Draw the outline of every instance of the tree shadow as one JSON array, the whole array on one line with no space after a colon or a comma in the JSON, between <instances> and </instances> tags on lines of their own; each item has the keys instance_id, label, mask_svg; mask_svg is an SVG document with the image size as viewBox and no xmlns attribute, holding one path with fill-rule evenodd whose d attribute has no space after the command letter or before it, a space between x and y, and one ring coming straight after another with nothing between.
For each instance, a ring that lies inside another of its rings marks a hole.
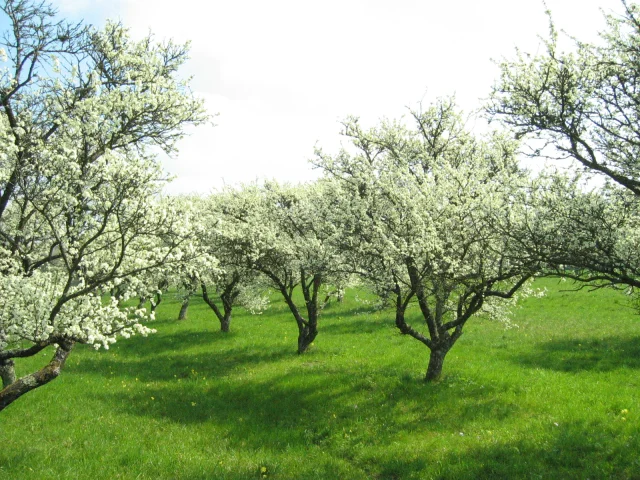
<instances>
[{"instance_id":1,"label":"tree shadow","mask_svg":"<svg viewBox=\"0 0 640 480\"><path fill-rule=\"evenodd\" d=\"M282 348L263 348L259 351L249 347L229 349L223 349L212 347L210 351L198 354L188 353L180 349L159 351L150 348L151 353L142 353L134 348L135 356L119 355L93 355L84 357L82 361L72 367L74 373L93 374L103 376L105 372L122 377L135 378L143 382L169 381L176 378L183 379L202 377L216 378L221 377L244 370L252 366L277 361L295 356L295 351ZM177 347L184 344L176 342ZM209 342L202 342L203 346ZM190 342L189 347L194 346Z\"/></svg>"},{"instance_id":2,"label":"tree shadow","mask_svg":"<svg viewBox=\"0 0 640 480\"><path fill-rule=\"evenodd\" d=\"M159 331L147 337L134 337L125 341L119 341L112 347L112 351L125 356L144 356L148 355L152 356L162 352L166 352L188 348L203 346L209 346L213 347L220 342L230 341L238 335L235 331L226 332L222 332L218 330L207 331L197 330L180 330L182 331L166 333Z\"/></svg>"},{"instance_id":3,"label":"tree shadow","mask_svg":"<svg viewBox=\"0 0 640 480\"><path fill-rule=\"evenodd\" d=\"M532 368L540 368L564 372L573 372L588 371L605 372L621 368L640 369L640 337L633 338L613 336L600 339L588 338L555 340L538 344L531 353L519 353L517 357L512 358L514 362Z\"/></svg>"},{"instance_id":4,"label":"tree shadow","mask_svg":"<svg viewBox=\"0 0 640 480\"><path fill-rule=\"evenodd\" d=\"M225 436L234 444L253 449L272 449L318 447L348 452L370 442L384 444L405 432L433 431L440 432L463 429L465 423L480 420L497 422L521 413L518 403L501 401L494 386L470 385L464 389L464 405L459 402L460 388L452 388L450 383L427 384L416 377L405 376L384 378L377 376L355 376L351 366L307 368L310 359L301 357L290 359L288 373L274 374L266 380L262 374L253 379L250 374L251 366L265 361L264 356L238 351L234 368L227 368L226 373L234 370L244 372L240 380L234 375L222 380L219 376L223 369L194 364L188 365L208 372L209 382L191 376L181 382L167 374L153 377L170 381L159 384L153 382L140 385L133 391L109 391L100 394L105 404L133 415L172 421L185 426L209 421L225 431ZM134 370L141 380L152 369L153 365L137 365ZM455 405L460 408L444 413L440 405ZM354 430L347 440L343 435L346 429ZM217 363L221 358L211 357L208 362Z\"/></svg>"},{"instance_id":5,"label":"tree shadow","mask_svg":"<svg viewBox=\"0 0 640 480\"><path fill-rule=\"evenodd\" d=\"M324 333L334 335L372 333L381 330L387 329L391 331L394 327L393 323L388 320L384 319L362 317L355 320L350 316L354 313L348 313L339 312L334 316L324 315L320 318L319 330L320 334ZM348 321L341 321L343 316L348 317Z\"/></svg>"},{"instance_id":6,"label":"tree shadow","mask_svg":"<svg viewBox=\"0 0 640 480\"><path fill-rule=\"evenodd\" d=\"M636 435L621 435L619 431L607 422L574 422L559 425L551 424L547 430L530 439L526 437L516 441L505 438L498 438L488 435L484 446L466 450L463 454L450 455L442 461L436 478L457 480L486 478L497 479L543 478L548 479L640 479L640 460L636 454L640 447L640 438Z\"/></svg>"}]
</instances>

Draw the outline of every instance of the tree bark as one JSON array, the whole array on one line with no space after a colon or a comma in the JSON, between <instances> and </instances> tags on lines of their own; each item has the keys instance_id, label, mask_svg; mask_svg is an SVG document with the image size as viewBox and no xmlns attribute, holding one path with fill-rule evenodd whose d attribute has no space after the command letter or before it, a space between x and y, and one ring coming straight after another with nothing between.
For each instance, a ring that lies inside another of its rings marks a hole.
<instances>
[{"instance_id":1,"label":"tree bark","mask_svg":"<svg viewBox=\"0 0 640 480\"><path fill-rule=\"evenodd\" d=\"M0 377L2 380L2 385L3 389L16 382L15 369L14 370L15 363L11 358L6 360L0 361Z\"/></svg>"},{"instance_id":2,"label":"tree bark","mask_svg":"<svg viewBox=\"0 0 640 480\"><path fill-rule=\"evenodd\" d=\"M449 348L443 347L439 347L431 349L429 362L428 367L425 378L425 382L435 382L440 379L443 367L444 360Z\"/></svg>"},{"instance_id":3,"label":"tree bark","mask_svg":"<svg viewBox=\"0 0 640 480\"><path fill-rule=\"evenodd\" d=\"M231 316L231 312L225 312L225 314L221 320L220 319L220 323L221 331L227 333L230 331Z\"/></svg>"},{"instance_id":4,"label":"tree bark","mask_svg":"<svg viewBox=\"0 0 640 480\"><path fill-rule=\"evenodd\" d=\"M74 343L69 341L62 341L59 345L55 352L53 357L47 365L38 371L20 378L4 388L0 392L0 411L1 411L21 396L45 384L58 377L64 365L67 358L72 350Z\"/></svg>"},{"instance_id":5,"label":"tree bark","mask_svg":"<svg viewBox=\"0 0 640 480\"><path fill-rule=\"evenodd\" d=\"M294 312L297 318L297 322L299 330L298 343L298 354L305 353L318 334L318 327L319 305L318 294L322 285L322 277L318 274L314 274L311 280L307 282L304 268L300 273L301 283L307 314L307 321L299 317L299 312ZM292 297L288 303L293 304Z\"/></svg>"},{"instance_id":6,"label":"tree bark","mask_svg":"<svg viewBox=\"0 0 640 480\"><path fill-rule=\"evenodd\" d=\"M298 344L298 354L302 354L305 353L318 334L317 323L313 322L309 322L308 324L299 329Z\"/></svg>"},{"instance_id":7,"label":"tree bark","mask_svg":"<svg viewBox=\"0 0 640 480\"><path fill-rule=\"evenodd\" d=\"M190 299L189 295L183 299L183 300L181 308L178 316L178 320L185 320L187 317L187 315Z\"/></svg>"},{"instance_id":8,"label":"tree bark","mask_svg":"<svg viewBox=\"0 0 640 480\"><path fill-rule=\"evenodd\" d=\"M221 331L227 333L230 331L230 326L234 301L238 294L233 292L237 283L236 281L232 285L228 286L220 296L221 300L222 300L224 313L219 309L213 300L209 297L207 288L205 284L201 282L201 288L204 300L214 312L214 313L220 322Z\"/></svg>"},{"instance_id":9,"label":"tree bark","mask_svg":"<svg viewBox=\"0 0 640 480\"><path fill-rule=\"evenodd\" d=\"M155 301L151 301L151 312L155 312L156 309L161 302L162 301L162 297L160 294L156 294L155 297Z\"/></svg>"}]
</instances>

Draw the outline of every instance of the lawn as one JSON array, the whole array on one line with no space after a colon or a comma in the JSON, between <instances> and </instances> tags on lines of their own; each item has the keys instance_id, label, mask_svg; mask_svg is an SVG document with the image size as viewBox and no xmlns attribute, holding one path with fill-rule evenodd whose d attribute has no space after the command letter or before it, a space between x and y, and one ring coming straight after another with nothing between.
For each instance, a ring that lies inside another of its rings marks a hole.
<instances>
[{"instance_id":1,"label":"lawn","mask_svg":"<svg viewBox=\"0 0 640 480\"><path fill-rule=\"evenodd\" d=\"M640 478L640 320L620 291L566 291L574 285L544 278L536 283L549 289L546 298L526 300L513 316L518 328L506 330L499 324L480 318L472 320L445 362L443 380L433 385L422 381L427 366L428 349L394 330L392 312L375 311L366 303L356 301L352 291L343 304L330 304L320 321L320 333L308 354L296 355L296 326L285 305L275 298L271 309L256 317L240 310L234 315L231 334L222 334L213 314L201 300L194 299L186 321L176 321L180 302L169 297L159 306L156 335L120 341L107 352L81 346L72 354L61 377L15 402L0 414L0 479L331 479L622 478ZM40 356L18 365L22 372L47 359Z\"/></svg>"}]
</instances>

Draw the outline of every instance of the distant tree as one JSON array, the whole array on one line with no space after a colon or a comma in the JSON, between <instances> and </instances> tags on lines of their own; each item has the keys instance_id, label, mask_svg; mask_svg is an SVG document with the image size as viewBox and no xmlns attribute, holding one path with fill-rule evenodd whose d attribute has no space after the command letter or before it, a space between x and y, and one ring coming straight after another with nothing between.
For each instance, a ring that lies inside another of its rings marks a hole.
<instances>
[{"instance_id":1,"label":"distant tree","mask_svg":"<svg viewBox=\"0 0 640 480\"><path fill-rule=\"evenodd\" d=\"M298 353L305 353L318 334L318 320L323 307L327 285L339 285L345 275L338 252L333 247L332 237L340 233L330 220L332 211L336 206L330 183L326 182L296 186L280 185L271 181L263 187L252 185L237 191L231 191L223 207L223 221L233 236L228 237L243 256L248 267L262 274L268 285L280 293L294 316L298 330ZM299 286L303 297L302 304L298 302L294 293Z\"/></svg>"},{"instance_id":2,"label":"distant tree","mask_svg":"<svg viewBox=\"0 0 640 480\"><path fill-rule=\"evenodd\" d=\"M204 251L216 258L217 264L216 273L200 277L199 286L204 300L219 320L221 331L229 333L232 317L234 306L242 306L254 313L262 312L268 305L267 287L257 271L251 268L250 264L245 257L245 252L239 247L235 222L227 222L224 218L233 208L235 194L231 191L227 190L211 195L201 201L199 219L205 232L199 239L199 244Z\"/></svg>"},{"instance_id":3,"label":"distant tree","mask_svg":"<svg viewBox=\"0 0 640 480\"><path fill-rule=\"evenodd\" d=\"M152 286L164 282L164 288L171 286L177 288L181 304L177 320L186 320L192 297L200 295L220 322L220 330L227 333L230 329L233 307L242 306L254 313L259 313L268 306L268 298L264 291L268 288L259 279L259 273L248 266L242 250L238 248L233 224L222 221L225 203L230 197L223 192L207 196L193 195L177 195L171 199L179 203L181 211L189 213L193 245L199 255L188 258L176 265L171 265L167 268L154 271L155 276L149 280Z\"/></svg>"},{"instance_id":4,"label":"distant tree","mask_svg":"<svg viewBox=\"0 0 640 480\"><path fill-rule=\"evenodd\" d=\"M161 205L156 199L166 179L148 147L159 147L171 153L185 126L206 121L202 102L193 98L187 83L177 79L177 70L187 57L187 47L169 42L158 45L151 36L135 42L121 24L109 23L101 30L55 20L56 11L44 2L27 0L5 0L0 7L10 25L1 40L0 103L0 369L4 387L0 392L0 411L22 395L56 378L76 342L108 347L118 337L151 331L141 323L148 315L144 309L118 307L118 301L144 293L135 287L137 277L154 269L180 262L194 253L188 219L170 202ZM53 345L53 357L43 368L16 379L13 360L34 355ZM121 297L104 303L102 297L125 282L132 284Z\"/></svg>"},{"instance_id":5,"label":"distant tree","mask_svg":"<svg viewBox=\"0 0 640 480\"><path fill-rule=\"evenodd\" d=\"M177 320L186 320L191 299L197 289L196 283L198 278L194 275L193 276L185 277L181 283L182 290L181 299L181 306L178 315Z\"/></svg>"},{"instance_id":6,"label":"distant tree","mask_svg":"<svg viewBox=\"0 0 640 480\"><path fill-rule=\"evenodd\" d=\"M399 122L385 121L377 128L365 131L354 117L344 123L343 134L353 142L354 152L344 150L334 157L318 151L317 163L331 177L341 181L341 205L334 209L334 223L342 226L343 234L337 237L346 262L351 265L382 299L395 305L395 323L400 332L418 340L431 350L425 379L430 382L440 378L445 357L462 334L465 324L475 315L484 314L508 323L508 311L517 297L530 293L525 287L538 266L518 254L516 243L492 227L493 216L509 216L512 197L528 180L515 158L516 143L496 133L485 139L476 139L467 131L453 101L446 98L426 110L413 113L414 128ZM414 315L420 315L423 326L411 325Z\"/></svg>"}]
</instances>

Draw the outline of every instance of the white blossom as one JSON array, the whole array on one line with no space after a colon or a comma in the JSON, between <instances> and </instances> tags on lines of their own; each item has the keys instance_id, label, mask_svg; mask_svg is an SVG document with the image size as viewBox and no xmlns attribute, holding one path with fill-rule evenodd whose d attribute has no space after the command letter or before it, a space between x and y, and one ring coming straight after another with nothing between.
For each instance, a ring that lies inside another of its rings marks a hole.
<instances>
[{"instance_id":1,"label":"white blossom","mask_svg":"<svg viewBox=\"0 0 640 480\"><path fill-rule=\"evenodd\" d=\"M143 323L151 318L145 309L123 308L120 303L159 287L147 283L154 272L198 255L190 239L190 222L175 203L161 201L159 194L167 177L154 157L153 146L172 152L186 125L203 123L207 118L200 100L193 97L187 84L177 79L177 70L187 57L186 47L172 43L157 44L151 37L134 42L125 28L117 23L108 23L102 30L53 22L50 7L39 2L8 0L2 10L13 13L10 19L14 24L5 34L20 36L6 43L7 67L0 76L0 95L4 99L0 116L0 238L0 361L9 360L49 344L67 348L77 342L107 348L120 336L145 335L153 331ZM28 34L37 24L38 34Z\"/></svg>"}]
</instances>

